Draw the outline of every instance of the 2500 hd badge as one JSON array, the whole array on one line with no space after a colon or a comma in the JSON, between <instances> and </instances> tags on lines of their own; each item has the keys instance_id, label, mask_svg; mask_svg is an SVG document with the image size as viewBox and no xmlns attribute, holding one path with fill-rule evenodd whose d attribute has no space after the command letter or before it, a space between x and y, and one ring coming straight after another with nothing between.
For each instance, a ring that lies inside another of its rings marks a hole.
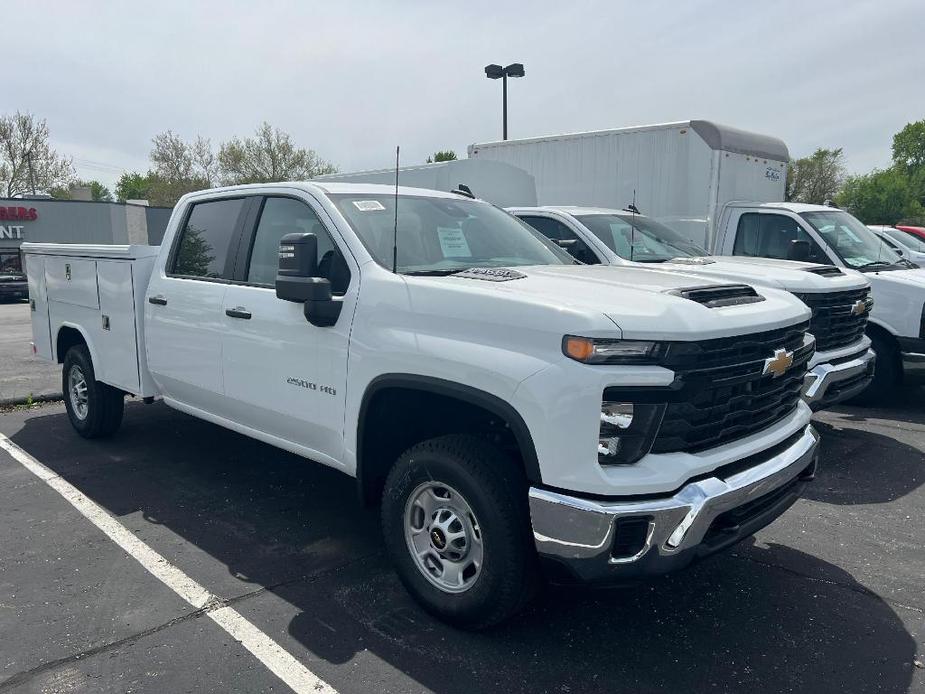
<instances>
[{"instance_id":1,"label":"2500 hd badge","mask_svg":"<svg viewBox=\"0 0 925 694\"><path fill-rule=\"evenodd\" d=\"M298 386L309 390L322 392L333 396L337 393L336 389L333 387L325 385L321 385L298 378L293 377L289 377L286 382L290 385Z\"/></svg>"}]
</instances>

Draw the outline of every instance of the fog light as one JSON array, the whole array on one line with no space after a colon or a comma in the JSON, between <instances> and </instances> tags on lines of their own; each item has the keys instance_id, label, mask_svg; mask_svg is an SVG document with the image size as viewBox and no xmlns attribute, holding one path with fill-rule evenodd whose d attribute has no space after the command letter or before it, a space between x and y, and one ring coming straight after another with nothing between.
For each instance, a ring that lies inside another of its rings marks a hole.
<instances>
[{"instance_id":1,"label":"fog light","mask_svg":"<svg viewBox=\"0 0 925 694\"><path fill-rule=\"evenodd\" d=\"M631 426L633 421L634 407L632 403L613 402L605 401L602 404L600 419L601 418L602 431L606 425L620 429L627 429Z\"/></svg>"},{"instance_id":2,"label":"fog light","mask_svg":"<svg viewBox=\"0 0 925 694\"><path fill-rule=\"evenodd\" d=\"M633 464L649 451L665 410L665 404L646 404L605 400L601 404L599 419L598 462L603 465Z\"/></svg>"},{"instance_id":3,"label":"fog light","mask_svg":"<svg viewBox=\"0 0 925 694\"><path fill-rule=\"evenodd\" d=\"M615 456L618 454L620 447L620 437L612 437L608 438L602 437L599 439L598 452L598 456Z\"/></svg>"}]
</instances>

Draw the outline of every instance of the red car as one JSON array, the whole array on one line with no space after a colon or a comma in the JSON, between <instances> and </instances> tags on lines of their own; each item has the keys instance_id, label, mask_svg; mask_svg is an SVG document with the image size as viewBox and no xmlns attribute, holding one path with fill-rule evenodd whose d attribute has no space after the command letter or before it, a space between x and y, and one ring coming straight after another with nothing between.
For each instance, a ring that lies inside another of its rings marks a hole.
<instances>
[{"instance_id":1,"label":"red car","mask_svg":"<svg viewBox=\"0 0 925 694\"><path fill-rule=\"evenodd\" d=\"M896 225L895 229L896 228L919 238L925 241L925 227L916 226L900 225Z\"/></svg>"}]
</instances>

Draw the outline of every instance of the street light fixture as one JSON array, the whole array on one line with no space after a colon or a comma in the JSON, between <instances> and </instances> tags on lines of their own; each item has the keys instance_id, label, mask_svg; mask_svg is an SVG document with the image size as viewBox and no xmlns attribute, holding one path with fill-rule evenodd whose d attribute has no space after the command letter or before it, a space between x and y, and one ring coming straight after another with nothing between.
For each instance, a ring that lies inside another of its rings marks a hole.
<instances>
[{"instance_id":1,"label":"street light fixture","mask_svg":"<svg viewBox=\"0 0 925 694\"><path fill-rule=\"evenodd\" d=\"M523 64L519 63L514 63L505 67L495 64L491 64L485 67L485 73L487 78L492 79L502 79L503 89L503 139L508 140L507 119L507 77L517 78L524 77L525 73Z\"/></svg>"}]
</instances>

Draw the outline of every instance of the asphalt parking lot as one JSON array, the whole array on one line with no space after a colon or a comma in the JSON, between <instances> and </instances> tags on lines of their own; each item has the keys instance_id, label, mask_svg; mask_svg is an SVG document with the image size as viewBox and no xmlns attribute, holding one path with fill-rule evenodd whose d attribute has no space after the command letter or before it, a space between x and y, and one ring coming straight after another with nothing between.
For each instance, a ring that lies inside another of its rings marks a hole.
<instances>
[{"instance_id":1,"label":"asphalt parking lot","mask_svg":"<svg viewBox=\"0 0 925 694\"><path fill-rule=\"evenodd\" d=\"M40 400L51 397L60 397L61 389L60 370L53 365L34 359L29 345L32 338L29 303L21 302L0 302L0 360L0 407L31 397L36 400Z\"/></svg>"},{"instance_id":2,"label":"asphalt parking lot","mask_svg":"<svg viewBox=\"0 0 925 694\"><path fill-rule=\"evenodd\" d=\"M0 415L0 432L107 510L140 539L237 610L337 691L520 691L543 692L632 691L925 691L925 672L914 665L925 649L925 550L922 546L925 468L925 417L920 393L889 412L846 409L818 417L824 448L823 469L804 500L751 541L679 575L635 587L606 590L552 590L512 623L487 634L461 633L430 619L409 600L383 558L375 513L358 508L351 479L160 405L130 404L122 430L111 440L90 442L75 437L59 404ZM286 691L280 681L224 632L166 588L32 473L0 450L0 523L4 547L0 572L0 691Z\"/></svg>"},{"instance_id":3,"label":"asphalt parking lot","mask_svg":"<svg viewBox=\"0 0 925 694\"><path fill-rule=\"evenodd\" d=\"M740 692L925 692L925 519L925 391L902 393L888 410L846 408L816 416L823 447L821 472L798 505L750 541L675 576L617 590L550 589L522 615L491 633L458 632L430 618L411 601L388 566L380 542L376 512L358 507L353 481L339 473L158 405L128 404L123 428L109 441L86 441L73 434L60 403L0 413L0 433L94 502L175 567L217 598L199 610L184 602L42 480L0 449L0 692L167 692L288 691L284 683L208 615L229 605L316 676L339 692L596 692L717 691Z\"/></svg>"}]
</instances>

